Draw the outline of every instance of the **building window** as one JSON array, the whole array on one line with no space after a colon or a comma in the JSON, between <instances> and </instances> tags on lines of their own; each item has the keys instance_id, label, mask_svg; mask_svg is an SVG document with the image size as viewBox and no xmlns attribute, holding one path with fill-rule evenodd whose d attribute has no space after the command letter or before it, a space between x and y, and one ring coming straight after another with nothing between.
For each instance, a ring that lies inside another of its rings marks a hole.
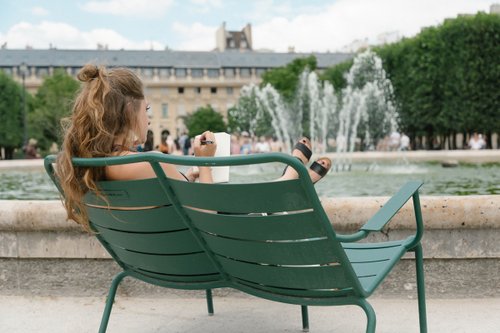
<instances>
[{"instance_id":1,"label":"building window","mask_svg":"<svg viewBox=\"0 0 500 333\"><path fill-rule=\"evenodd\" d=\"M198 68L195 68L191 69L191 76L195 78L198 78L203 77L203 69Z\"/></svg>"},{"instance_id":2,"label":"building window","mask_svg":"<svg viewBox=\"0 0 500 333\"><path fill-rule=\"evenodd\" d=\"M211 87L210 90L211 94L217 94L217 88L215 87Z\"/></svg>"},{"instance_id":3,"label":"building window","mask_svg":"<svg viewBox=\"0 0 500 333\"><path fill-rule=\"evenodd\" d=\"M185 116L186 114L185 105L183 104L179 104L177 107L177 116Z\"/></svg>"},{"instance_id":4,"label":"building window","mask_svg":"<svg viewBox=\"0 0 500 333\"><path fill-rule=\"evenodd\" d=\"M170 74L170 69L168 68L160 68L159 71L159 76L162 78L168 78Z\"/></svg>"},{"instance_id":5,"label":"building window","mask_svg":"<svg viewBox=\"0 0 500 333\"><path fill-rule=\"evenodd\" d=\"M250 77L251 75L250 68L241 68L240 71L240 76L243 77Z\"/></svg>"},{"instance_id":6,"label":"building window","mask_svg":"<svg viewBox=\"0 0 500 333\"><path fill-rule=\"evenodd\" d=\"M49 75L49 71L48 68L42 67L38 67L36 70L36 76L39 78L43 78Z\"/></svg>"},{"instance_id":7,"label":"building window","mask_svg":"<svg viewBox=\"0 0 500 333\"><path fill-rule=\"evenodd\" d=\"M184 68L177 68L176 67L175 72L176 77L186 77L186 69Z\"/></svg>"},{"instance_id":8,"label":"building window","mask_svg":"<svg viewBox=\"0 0 500 333\"><path fill-rule=\"evenodd\" d=\"M153 74L153 69L151 68L143 68L142 71L144 77L147 78L152 78Z\"/></svg>"},{"instance_id":9,"label":"building window","mask_svg":"<svg viewBox=\"0 0 500 333\"><path fill-rule=\"evenodd\" d=\"M195 89L194 87L195 93L200 94L201 94L202 90L202 88L200 87L195 87Z\"/></svg>"},{"instance_id":10,"label":"building window","mask_svg":"<svg viewBox=\"0 0 500 333\"><path fill-rule=\"evenodd\" d=\"M224 71L224 76L230 78L231 78L235 76L235 72L234 68L225 68Z\"/></svg>"},{"instance_id":11,"label":"building window","mask_svg":"<svg viewBox=\"0 0 500 333\"><path fill-rule=\"evenodd\" d=\"M208 77L211 78L215 78L219 77L219 69L208 69L207 74Z\"/></svg>"},{"instance_id":12,"label":"building window","mask_svg":"<svg viewBox=\"0 0 500 333\"><path fill-rule=\"evenodd\" d=\"M162 111L162 118L166 119L167 117L168 119L168 104L166 103L162 103L161 107Z\"/></svg>"},{"instance_id":13,"label":"building window","mask_svg":"<svg viewBox=\"0 0 500 333\"><path fill-rule=\"evenodd\" d=\"M233 95L234 91L233 87L227 87L226 90L227 95Z\"/></svg>"},{"instance_id":14,"label":"building window","mask_svg":"<svg viewBox=\"0 0 500 333\"><path fill-rule=\"evenodd\" d=\"M184 87L178 87L178 88L177 91L178 89L178 94L184 94Z\"/></svg>"}]
</instances>

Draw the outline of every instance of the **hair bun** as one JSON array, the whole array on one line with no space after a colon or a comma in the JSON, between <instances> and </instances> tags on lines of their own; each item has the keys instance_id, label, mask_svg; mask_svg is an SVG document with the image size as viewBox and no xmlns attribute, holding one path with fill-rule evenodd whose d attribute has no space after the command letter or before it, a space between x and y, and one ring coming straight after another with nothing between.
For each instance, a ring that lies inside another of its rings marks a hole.
<instances>
[{"instance_id":1,"label":"hair bun","mask_svg":"<svg viewBox=\"0 0 500 333\"><path fill-rule=\"evenodd\" d=\"M78 80L82 81L83 82L88 82L93 79L99 77L99 73L100 69L95 65L87 64L81 69L77 75Z\"/></svg>"}]
</instances>

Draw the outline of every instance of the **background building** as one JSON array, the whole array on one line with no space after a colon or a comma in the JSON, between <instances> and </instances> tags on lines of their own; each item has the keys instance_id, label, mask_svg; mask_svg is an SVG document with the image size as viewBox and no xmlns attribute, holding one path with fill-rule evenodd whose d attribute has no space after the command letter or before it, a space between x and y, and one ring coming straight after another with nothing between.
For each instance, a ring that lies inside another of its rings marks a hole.
<instances>
[{"instance_id":1,"label":"background building","mask_svg":"<svg viewBox=\"0 0 500 333\"><path fill-rule=\"evenodd\" d=\"M87 63L101 64L110 67L124 66L132 69L144 80L146 96L152 106L153 114L151 125L154 135L155 145L159 143L161 131L167 129L175 136L185 130L183 116L209 104L226 118L228 108L236 104L242 87L251 83L259 84L261 75L267 70L285 65L297 58L306 57L312 55L301 53L252 52L251 28L249 24L240 32L226 32L224 23L216 33L218 42L217 48L222 51L202 52L170 51L136 51L100 49L96 50L69 50L49 49L45 50L31 49L20 50L0 49L0 69L21 83L21 68L27 66L26 85L29 92L35 93L45 77L53 74L55 69L62 68L70 75L75 76L81 67ZM318 70L327 68L352 57L350 53L316 53ZM219 35L224 37L224 46L219 47Z\"/></svg>"}]
</instances>

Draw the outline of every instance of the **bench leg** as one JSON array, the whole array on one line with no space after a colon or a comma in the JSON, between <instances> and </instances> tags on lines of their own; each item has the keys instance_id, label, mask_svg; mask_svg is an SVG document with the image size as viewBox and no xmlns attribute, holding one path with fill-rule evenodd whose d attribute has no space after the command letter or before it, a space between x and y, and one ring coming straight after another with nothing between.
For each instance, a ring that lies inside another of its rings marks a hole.
<instances>
[{"instance_id":1,"label":"bench leg","mask_svg":"<svg viewBox=\"0 0 500 333\"><path fill-rule=\"evenodd\" d=\"M309 332L309 325L308 310L307 306L302 305L301 307L302 319L303 332Z\"/></svg>"},{"instance_id":2,"label":"bench leg","mask_svg":"<svg viewBox=\"0 0 500 333\"><path fill-rule=\"evenodd\" d=\"M125 271L123 271L115 276L110 287L106 303L101 322L99 330L99 333L104 333L106 332L109 319L117 289L118 286L124 277L128 275Z\"/></svg>"},{"instance_id":3,"label":"bench leg","mask_svg":"<svg viewBox=\"0 0 500 333\"><path fill-rule=\"evenodd\" d=\"M414 248L415 253L416 271L417 286L418 300L419 313L420 333L427 333L426 305L425 296L424 270L423 265L423 253L421 244L419 244Z\"/></svg>"},{"instance_id":4,"label":"bench leg","mask_svg":"<svg viewBox=\"0 0 500 333\"><path fill-rule=\"evenodd\" d=\"M367 317L367 324L366 333L375 333L376 323L376 316L374 311L371 305L364 299L360 299L358 305L363 308L364 311Z\"/></svg>"},{"instance_id":5,"label":"bench leg","mask_svg":"<svg viewBox=\"0 0 500 333\"><path fill-rule=\"evenodd\" d=\"M208 314L209 316L213 316L214 314L213 301L212 297L212 293L211 289L207 289L206 292L206 298L207 302Z\"/></svg>"}]
</instances>

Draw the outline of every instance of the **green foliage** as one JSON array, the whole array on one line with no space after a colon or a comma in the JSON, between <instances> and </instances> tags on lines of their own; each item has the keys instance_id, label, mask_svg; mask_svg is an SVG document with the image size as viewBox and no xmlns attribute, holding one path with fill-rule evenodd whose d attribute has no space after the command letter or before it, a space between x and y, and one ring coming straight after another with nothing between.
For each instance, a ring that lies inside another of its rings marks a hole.
<instances>
[{"instance_id":1,"label":"green foliage","mask_svg":"<svg viewBox=\"0 0 500 333\"><path fill-rule=\"evenodd\" d=\"M400 117L400 129L410 134L411 137L426 135L430 143L435 136L443 137L461 132L468 133L475 131L486 133L500 132L500 119L499 115L500 105L500 47L500 15L479 13L473 16L460 16L454 19L445 20L440 26L423 29L416 37L373 49L383 60L384 67L393 86ZM343 63L326 71L323 78L332 82L337 90L344 84L343 76L349 69L349 64Z\"/></svg>"},{"instance_id":2,"label":"green foliage","mask_svg":"<svg viewBox=\"0 0 500 333\"><path fill-rule=\"evenodd\" d=\"M23 146L23 104L22 100L23 96L23 88L10 77L4 74L2 70L0 73L0 146L5 148L11 151L15 148ZM30 95L26 93L26 99Z\"/></svg>"},{"instance_id":3,"label":"green foliage","mask_svg":"<svg viewBox=\"0 0 500 333\"><path fill-rule=\"evenodd\" d=\"M38 90L34 102L34 109L33 113L29 115L29 121L30 137L37 138L40 149L48 149L53 141L60 145L62 140L60 123L61 119L70 115L73 100L76 93L79 88L79 83L61 69L57 69L53 76L46 78L41 86Z\"/></svg>"},{"instance_id":4,"label":"green foliage","mask_svg":"<svg viewBox=\"0 0 500 333\"><path fill-rule=\"evenodd\" d=\"M266 112L261 111L258 106L254 88L248 95L242 95L238 101L237 105L228 110L228 130L231 132L238 132L240 133L244 131L248 132L252 136L270 136L274 135L274 130L271 124L271 116Z\"/></svg>"},{"instance_id":5,"label":"green foliage","mask_svg":"<svg viewBox=\"0 0 500 333\"><path fill-rule=\"evenodd\" d=\"M252 135L261 136L270 136L275 135L274 130L271 124L272 120L271 115L267 112L265 108L259 108L254 90L252 89L247 96L242 94L238 102L237 106L228 111L228 123L229 127L232 132L239 132L246 131ZM315 56L311 56L304 58L299 58L294 60L285 66L272 69L265 72L262 76L262 81L261 86L262 88L269 84L282 96L285 103L292 103L297 92L300 75L307 69L311 71L315 70L317 66L317 61Z\"/></svg>"},{"instance_id":6,"label":"green foliage","mask_svg":"<svg viewBox=\"0 0 500 333\"><path fill-rule=\"evenodd\" d=\"M425 29L415 38L407 43L406 55L400 60L402 66L391 71L397 96L405 109L403 125L417 132L422 132L431 138L437 135L444 136L460 132L498 132L500 128L500 118L498 114L500 107L500 92L498 88L500 78L500 16L480 13L471 17L462 16L455 19L446 20L440 27ZM391 50L387 50L390 57Z\"/></svg>"},{"instance_id":7,"label":"green foliage","mask_svg":"<svg viewBox=\"0 0 500 333\"><path fill-rule=\"evenodd\" d=\"M311 71L315 70L317 66L317 61L315 56L310 56L306 58L299 58L294 60L290 63L283 67L280 67L266 71L262 77L261 87L264 87L268 83L272 85L286 100L290 100L296 92L301 72L302 73L307 67Z\"/></svg>"},{"instance_id":8,"label":"green foliage","mask_svg":"<svg viewBox=\"0 0 500 333\"><path fill-rule=\"evenodd\" d=\"M345 76L345 75L350 69L353 64L353 60L350 59L336 65L325 70L323 74L319 78L324 81L329 81L334 87L335 91L339 92L347 86L347 82Z\"/></svg>"},{"instance_id":9,"label":"green foliage","mask_svg":"<svg viewBox=\"0 0 500 333\"><path fill-rule=\"evenodd\" d=\"M188 132L189 137L193 137L202 133L208 130L215 132L223 132L227 131L227 127L225 123L221 114L217 112L209 105L205 107L201 107L193 113L185 117L185 123L189 133Z\"/></svg>"}]
</instances>

